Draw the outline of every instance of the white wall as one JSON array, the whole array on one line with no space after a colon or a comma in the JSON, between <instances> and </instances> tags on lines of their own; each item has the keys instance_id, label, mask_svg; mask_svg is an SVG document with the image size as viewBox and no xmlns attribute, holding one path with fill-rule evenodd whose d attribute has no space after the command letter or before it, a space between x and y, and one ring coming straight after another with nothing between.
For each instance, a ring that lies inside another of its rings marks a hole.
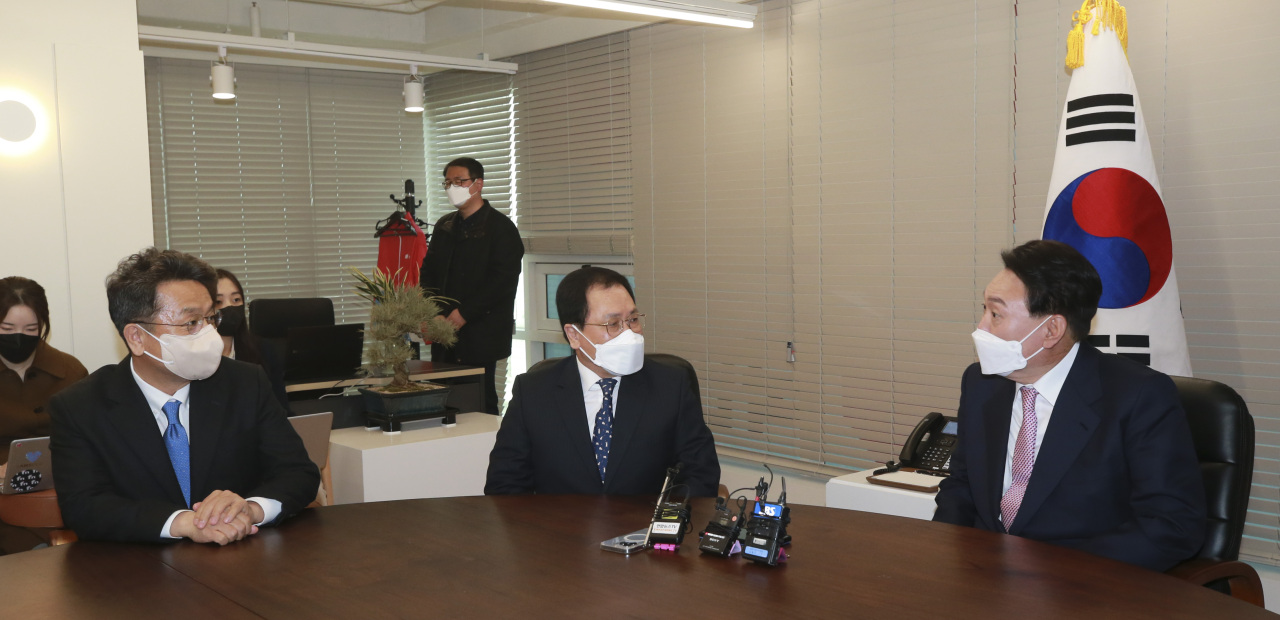
<instances>
[{"instance_id":1,"label":"white wall","mask_svg":"<svg viewBox=\"0 0 1280 620\"><path fill-rule=\"evenodd\" d=\"M770 464L775 476L774 486L770 490L770 499L776 499L782 488L781 478L786 477L788 503L818 506L826 506L826 486L829 476L803 472ZM769 474L762 464L722 455L719 459L721 467L721 483L725 485L730 492L745 487L753 488L762 475L768 482ZM751 496L751 492L746 492L747 497Z\"/></svg>"},{"instance_id":2,"label":"white wall","mask_svg":"<svg viewBox=\"0 0 1280 620\"><path fill-rule=\"evenodd\" d=\"M77 356L90 370L122 358L125 352L108 318L103 281L120 259L152 242L145 96L142 55L138 50L134 0L62 0L55 2L0 1L0 88L19 88L35 97L49 118L49 133L39 148L26 156L0 158L0 276L24 275L44 285L51 305L52 345Z\"/></svg>"}]
</instances>

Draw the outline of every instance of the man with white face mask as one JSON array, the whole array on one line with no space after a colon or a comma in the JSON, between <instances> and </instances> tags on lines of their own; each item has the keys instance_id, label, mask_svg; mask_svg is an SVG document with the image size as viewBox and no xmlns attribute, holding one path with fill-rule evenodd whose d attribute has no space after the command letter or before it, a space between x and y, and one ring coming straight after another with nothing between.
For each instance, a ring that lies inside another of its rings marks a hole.
<instances>
[{"instance_id":1,"label":"man with white face mask","mask_svg":"<svg viewBox=\"0 0 1280 620\"><path fill-rule=\"evenodd\" d=\"M477 160L465 157L453 160L445 166L443 184L448 200L457 210L441 217L435 225L420 273L420 284L427 292L449 298L442 303L442 316L457 328L458 341L450 349L433 344L431 360L484 367L484 411L495 415L500 412L495 373L497 362L510 356L514 329L514 304L521 270L524 247L515 224L481 196L484 186L484 168Z\"/></svg>"},{"instance_id":2,"label":"man with white face mask","mask_svg":"<svg viewBox=\"0 0 1280 620\"><path fill-rule=\"evenodd\" d=\"M715 496L719 484L720 470L713 437L704 420L686 370L644 360L643 315L638 312L628 280L617 272L599 267L584 267L565 276L556 293L556 305L564 333L576 355L517 377L512 399L491 454L485 494L659 494L668 466L684 464L676 483L687 484L693 496Z\"/></svg>"},{"instance_id":3,"label":"man with white face mask","mask_svg":"<svg viewBox=\"0 0 1280 620\"><path fill-rule=\"evenodd\" d=\"M951 460L951 476L941 483L934 520L1020 536L1069 547L1163 572L1198 551L1204 538L1206 516L1203 484L1187 421L1170 378L1126 357L1102 353L1085 341L1102 292L1101 278L1085 257L1068 245L1054 241L1033 241L1002 253L1005 268L984 289L984 314L973 336L979 360L964 372L959 410L959 442Z\"/></svg>"},{"instance_id":4,"label":"man with white face mask","mask_svg":"<svg viewBox=\"0 0 1280 620\"><path fill-rule=\"evenodd\" d=\"M106 282L109 312L130 353L121 363L105 366L51 400L51 454L63 521L82 539L129 541L161 541L185 538L224 545L256 533L259 526L274 524L296 513L316 497L320 476L259 366L223 358L214 301L217 273L199 258L175 251L149 248L122 261Z\"/></svg>"}]
</instances>

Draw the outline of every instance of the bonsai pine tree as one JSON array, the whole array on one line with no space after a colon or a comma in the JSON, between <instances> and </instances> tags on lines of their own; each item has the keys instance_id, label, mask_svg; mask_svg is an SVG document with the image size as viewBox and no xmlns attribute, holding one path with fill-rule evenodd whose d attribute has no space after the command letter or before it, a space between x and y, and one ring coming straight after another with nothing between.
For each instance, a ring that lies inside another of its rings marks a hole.
<instances>
[{"instance_id":1,"label":"bonsai pine tree","mask_svg":"<svg viewBox=\"0 0 1280 620\"><path fill-rule=\"evenodd\" d=\"M368 362L364 367L372 374L382 374L389 368L394 378L385 391L393 392L413 390L406 363L413 355L405 336L416 332L426 341L440 344L447 347L457 342L456 328L440 316L441 307L438 302L447 298L425 294L419 286L407 284L376 270L370 276L353 267L352 272L357 281L355 289L359 296L372 302L370 325L366 332L366 340L370 345L367 351Z\"/></svg>"}]
</instances>

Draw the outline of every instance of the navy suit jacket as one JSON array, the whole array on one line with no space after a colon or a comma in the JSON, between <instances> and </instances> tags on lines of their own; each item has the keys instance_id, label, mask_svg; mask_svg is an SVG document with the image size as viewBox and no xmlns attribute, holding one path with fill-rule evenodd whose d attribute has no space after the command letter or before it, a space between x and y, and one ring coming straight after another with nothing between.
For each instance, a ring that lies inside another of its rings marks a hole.
<instances>
[{"instance_id":1,"label":"navy suit jacket","mask_svg":"<svg viewBox=\"0 0 1280 620\"><path fill-rule=\"evenodd\" d=\"M693 496L715 496L721 475L713 439L685 371L648 360L637 373L623 377L615 407L613 435L605 480L601 482L588 427L581 380L575 356L571 355L548 367L520 375L515 381L512 400L503 421L490 457L485 494L659 494L668 467L683 462L682 474L672 483L687 483Z\"/></svg>"},{"instance_id":2,"label":"navy suit jacket","mask_svg":"<svg viewBox=\"0 0 1280 620\"><path fill-rule=\"evenodd\" d=\"M64 522L82 539L129 541L165 541L159 533L171 513L187 508L163 438L151 410L132 375L129 358L118 364L105 366L51 399L51 455L57 493ZM319 487L319 473L274 395L264 371L256 365L223 358L217 371L208 379L190 382L190 430L191 502L199 502L215 490L229 490L245 498L256 496L281 501L280 521L292 515L313 501Z\"/></svg>"},{"instance_id":3,"label":"navy suit jacket","mask_svg":"<svg viewBox=\"0 0 1280 620\"><path fill-rule=\"evenodd\" d=\"M1103 353L1082 342L1054 408L1021 505L1008 533L1085 551L1163 572L1198 552L1204 538L1206 515L1203 484L1188 424L1174 385L1167 376L1123 357ZM958 415L959 441L951 461L952 475L941 483L934 520L999 532L1005 531L999 519L1005 463L1016 383L1004 377L981 374L979 364L972 364L964 374Z\"/></svg>"}]
</instances>

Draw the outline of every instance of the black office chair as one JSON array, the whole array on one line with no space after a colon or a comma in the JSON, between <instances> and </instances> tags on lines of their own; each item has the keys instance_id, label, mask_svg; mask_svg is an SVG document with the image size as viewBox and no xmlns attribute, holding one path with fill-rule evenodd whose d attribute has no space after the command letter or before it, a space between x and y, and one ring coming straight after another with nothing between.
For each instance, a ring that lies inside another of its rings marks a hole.
<instances>
[{"instance_id":1,"label":"black office chair","mask_svg":"<svg viewBox=\"0 0 1280 620\"><path fill-rule=\"evenodd\" d=\"M690 362L683 358L672 354L660 353L645 354L645 364L657 363L685 371L689 378L691 387L699 405L701 406L699 382L696 370ZM531 372L554 364L564 358L547 358L536 363L527 370Z\"/></svg>"},{"instance_id":2,"label":"black office chair","mask_svg":"<svg viewBox=\"0 0 1280 620\"><path fill-rule=\"evenodd\" d=\"M1188 418L1205 486L1208 520L1205 542L1196 556L1174 567L1167 573L1199 585L1204 585L1264 608L1263 592L1259 576L1254 568L1238 560L1251 486L1254 460L1254 423L1242 398L1230 386L1214 381L1184 377L1173 377L1180 399Z\"/></svg>"},{"instance_id":3,"label":"black office chair","mask_svg":"<svg viewBox=\"0 0 1280 620\"><path fill-rule=\"evenodd\" d=\"M328 298L298 298L296 299L255 299L249 302L248 315L250 332L261 338L261 346L270 350L264 352L264 356L273 356L284 368L284 372L288 374L288 355L286 337L289 327L309 327L330 326L335 324L335 314L332 300Z\"/></svg>"}]
</instances>

